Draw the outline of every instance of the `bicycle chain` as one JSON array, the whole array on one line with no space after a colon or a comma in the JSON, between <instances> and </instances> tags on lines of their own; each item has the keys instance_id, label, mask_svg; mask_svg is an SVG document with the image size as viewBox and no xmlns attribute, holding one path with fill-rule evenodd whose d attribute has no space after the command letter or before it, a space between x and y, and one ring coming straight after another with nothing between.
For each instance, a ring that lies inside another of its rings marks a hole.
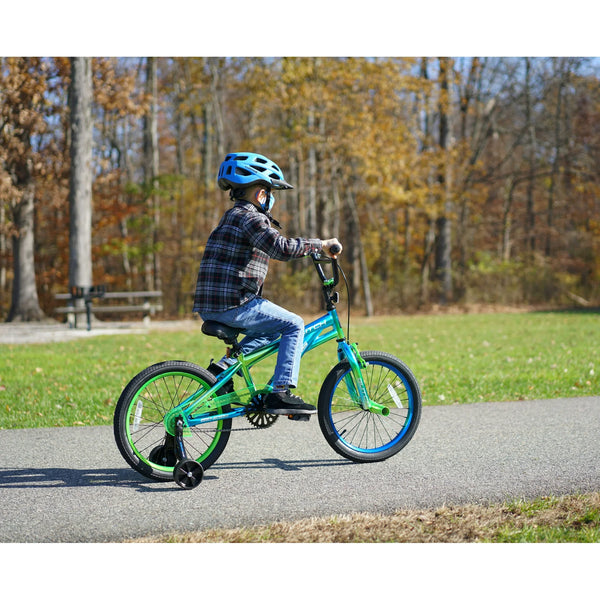
<instances>
[{"instance_id":1,"label":"bicycle chain","mask_svg":"<svg viewBox=\"0 0 600 600\"><path fill-rule=\"evenodd\" d=\"M210 432L212 433L218 431L222 432L245 431L259 431L267 427L256 427L252 427L236 428L230 428L218 430L216 428L212 429L193 427L193 431L198 432Z\"/></svg>"}]
</instances>

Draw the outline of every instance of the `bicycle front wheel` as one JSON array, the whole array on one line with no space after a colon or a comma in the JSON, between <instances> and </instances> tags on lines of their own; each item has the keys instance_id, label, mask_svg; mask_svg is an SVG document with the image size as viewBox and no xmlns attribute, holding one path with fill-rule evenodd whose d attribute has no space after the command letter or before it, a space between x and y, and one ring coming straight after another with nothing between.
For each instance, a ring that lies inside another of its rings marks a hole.
<instances>
[{"instance_id":1,"label":"bicycle front wheel","mask_svg":"<svg viewBox=\"0 0 600 600\"><path fill-rule=\"evenodd\" d=\"M421 393L415 377L404 363L391 354L375 351L367 351L359 353L367 366L361 370L369 398L390 411L385 415L364 410L356 400L354 377L348 361L342 361L332 369L324 381L319 395L318 406L318 417L321 430L329 445L339 454L355 462L374 462L384 460L398 453L412 438L418 426L421 413Z\"/></svg>"},{"instance_id":2,"label":"bicycle front wheel","mask_svg":"<svg viewBox=\"0 0 600 600\"><path fill-rule=\"evenodd\" d=\"M166 361L148 367L133 378L123 391L117 404L114 416L114 433L116 444L127 463L137 471L151 479L160 480L172 480L174 467L177 461L174 437L167 432L164 426L164 416L173 408L179 405L196 392L210 389L215 382L215 378L210 373L198 366L184 361ZM189 458L200 463L205 471L215 462L224 450L230 435L231 419L216 420L205 428L191 427L184 437L184 445ZM229 411L229 405L215 408L214 413L222 414Z\"/></svg>"}]
</instances>

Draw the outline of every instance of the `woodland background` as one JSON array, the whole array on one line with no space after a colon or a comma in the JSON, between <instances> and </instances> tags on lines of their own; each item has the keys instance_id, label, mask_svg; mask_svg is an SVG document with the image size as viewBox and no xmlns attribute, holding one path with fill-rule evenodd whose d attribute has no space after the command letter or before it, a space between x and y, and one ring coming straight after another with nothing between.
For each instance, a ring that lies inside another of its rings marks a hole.
<instances>
[{"instance_id":1,"label":"woodland background","mask_svg":"<svg viewBox=\"0 0 600 600\"><path fill-rule=\"evenodd\" d=\"M93 284L106 284L111 291L162 289L165 317L190 316L197 270L207 236L229 205L228 196L215 185L217 168L228 151L256 151L276 160L295 189L278 194L274 212L287 236L338 237L345 246L341 262L348 276L353 306L365 314L421 310L435 305L470 304L600 305L600 67L597 59L572 57L254 58L88 58L92 86L91 111L93 137L90 164L82 165L72 145L78 124L74 117L73 59L63 58L0 58L0 320L34 320L53 315L54 295L76 282L72 239L79 229L73 217L73 173L85 166L91 175L91 274ZM311 264L306 260L272 264L264 295L297 310L313 310L320 298Z\"/></svg>"}]
</instances>

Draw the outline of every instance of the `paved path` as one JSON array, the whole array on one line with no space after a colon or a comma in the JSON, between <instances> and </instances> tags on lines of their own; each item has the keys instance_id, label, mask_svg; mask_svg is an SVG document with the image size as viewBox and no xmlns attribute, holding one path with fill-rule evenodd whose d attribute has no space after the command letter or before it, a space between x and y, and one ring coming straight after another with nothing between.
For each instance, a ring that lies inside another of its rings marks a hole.
<instances>
[{"instance_id":1,"label":"paved path","mask_svg":"<svg viewBox=\"0 0 600 600\"><path fill-rule=\"evenodd\" d=\"M80 328L70 328L65 324L54 322L32 323L0 323L0 344L28 344L61 342L104 335L147 333L152 330L189 329L195 327L200 329L201 321L191 319L183 321L153 321L145 323L141 321L121 322L96 322L88 332L84 323Z\"/></svg>"},{"instance_id":2,"label":"paved path","mask_svg":"<svg viewBox=\"0 0 600 600\"><path fill-rule=\"evenodd\" d=\"M146 535L256 524L272 521L364 511L389 513L397 509L475 502L480 503L600 490L600 397L579 398L434 407L425 407L417 435L400 454L379 464L353 464L334 454L322 437L315 417L308 424L281 419L272 428L258 432L233 432L228 447L197 489L188 492L173 484L148 481L127 466L116 448L110 427L91 427L0 431L0 542L92 542L117 541Z\"/></svg>"}]
</instances>

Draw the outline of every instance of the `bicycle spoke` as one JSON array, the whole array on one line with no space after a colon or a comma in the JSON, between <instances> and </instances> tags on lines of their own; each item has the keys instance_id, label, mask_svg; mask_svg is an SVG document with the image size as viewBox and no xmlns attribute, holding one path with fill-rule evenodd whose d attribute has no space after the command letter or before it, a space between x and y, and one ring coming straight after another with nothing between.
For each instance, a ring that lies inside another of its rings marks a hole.
<instances>
[{"instance_id":1,"label":"bicycle spoke","mask_svg":"<svg viewBox=\"0 0 600 600\"><path fill-rule=\"evenodd\" d=\"M139 458L152 469L152 474L164 478L172 468L172 464L163 463L164 452L170 452L174 456L175 448L169 450L169 435L165 432L164 418L172 409L186 402L186 399L199 394L210 387L208 383L203 381L197 367L189 363L174 362L147 368L148 374L137 388L132 388L127 404L127 415L125 425L127 434L119 437L120 446L131 465L137 468ZM210 465L222 451L228 439L231 426L229 420L218 420L212 429L186 428L183 440L187 455L193 460L204 460L206 465ZM229 408L213 407L214 412L219 413ZM149 458L153 456L159 459L160 463L156 463ZM139 471L146 473L145 468L140 465ZM131 447L131 453L126 449Z\"/></svg>"},{"instance_id":2,"label":"bicycle spoke","mask_svg":"<svg viewBox=\"0 0 600 600\"><path fill-rule=\"evenodd\" d=\"M340 375L332 391L328 418L338 439L360 452L376 453L394 445L404 434L412 410L410 393L400 374L386 361L367 361L361 372L369 399L374 403L389 408L389 414L384 416L364 409L353 400L349 390L355 387L353 376L349 368Z\"/></svg>"}]
</instances>

